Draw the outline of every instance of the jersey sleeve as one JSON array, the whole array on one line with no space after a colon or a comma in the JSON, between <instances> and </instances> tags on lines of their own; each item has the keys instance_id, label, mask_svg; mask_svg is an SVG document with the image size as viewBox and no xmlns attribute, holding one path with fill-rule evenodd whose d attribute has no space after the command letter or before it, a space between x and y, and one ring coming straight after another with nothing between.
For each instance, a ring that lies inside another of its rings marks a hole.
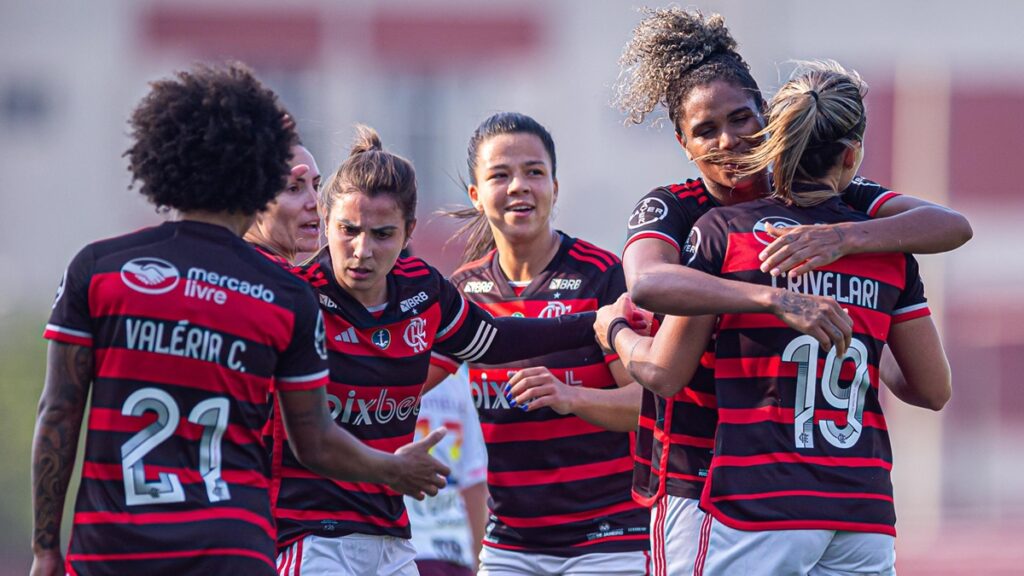
<instances>
[{"instance_id":1,"label":"jersey sleeve","mask_svg":"<svg viewBox=\"0 0 1024 576\"><path fill-rule=\"evenodd\" d=\"M456 287L442 277L440 293L442 312L441 328L437 332L434 345L436 351L457 361L486 364L500 364L527 359L562 350L570 350L594 344L593 324L595 319L595 312L571 314L550 318L493 317L489 312L463 297Z\"/></svg>"},{"instance_id":2,"label":"jersey sleeve","mask_svg":"<svg viewBox=\"0 0 1024 576\"><path fill-rule=\"evenodd\" d=\"M673 246L677 250L681 250L687 235L694 222L690 215L682 206L676 196L664 188L658 188L649 192L635 205L627 224L627 235L624 250L633 242L645 238L659 239Z\"/></svg>"},{"instance_id":3,"label":"jersey sleeve","mask_svg":"<svg viewBox=\"0 0 1024 576\"><path fill-rule=\"evenodd\" d=\"M728 237L724 219L720 217L720 212L711 211L700 218L692 228L683 249L683 263L690 267L715 276L720 276L726 250Z\"/></svg>"},{"instance_id":4,"label":"jersey sleeve","mask_svg":"<svg viewBox=\"0 0 1024 576\"><path fill-rule=\"evenodd\" d=\"M45 328L44 338L68 344L93 347L93 323L90 314L88 297L94 266L94 257L91 247L87 246L74 257L62 276L54 301L50 318Z\"/></svg>"},{"instance_id":5,"label":"jersey sleeve","mask_svg":"<svg viewBox=\"0 0 1024 576\"><path fill-rule=\"evenodd\" d=\"M297 299L294 312L295 318L292 337L288 347L280 354L275 372L275 378L279 389L285 392L314 389L326 385L328 376L326 333L324 319L311 290L308 286L303 286L303 291Z\"/></svg>"},{"instance_id":6,"label":"jersey sleeve","mask_svg":"<svg viewBox=\"0 0 1024 576\"><path fill-rule=\"evenodd\" d=\"M930 315L930 311L924 293L924 285L919 273L919 268L916 260L911 254L905 254L906 262L906 284L898 299L892 314L894 324Z\"/></svg>"},{"instance_id":7,"label":"jersey sleeve","mask_svg":"<svg viewBox=\"0 0 1024 576\"><path fill-rule=\"evenodd\" d=\"M856 210L874 218L881 207L890 200L900 195L888 189L873 181L857 176L843 192L841 196L844 202Z\"/></svg>"}]
</instances>

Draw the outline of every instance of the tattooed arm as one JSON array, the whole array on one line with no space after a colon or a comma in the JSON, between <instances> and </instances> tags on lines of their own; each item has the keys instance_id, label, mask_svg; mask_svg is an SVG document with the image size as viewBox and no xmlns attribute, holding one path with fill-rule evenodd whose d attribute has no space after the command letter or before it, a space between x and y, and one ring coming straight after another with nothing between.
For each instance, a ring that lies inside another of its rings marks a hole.
<instances>
[{"instance_id":1,"label":"tattooed arm","mask_svg":"<svg viewBox=\"0 0 1024 576\"><path fill-rule=\"evenodd\" d=\"M51 341L48 347L46 380L39 404L32 453L32 476L34 520L32 549L34 558L31 575L44 576L65 574L60 542L60 532L63 509L69 482L74 467L80 429L93 376L93 357L91 348Z\"/></svg>"},{"instance_id":2,"label":"tattooed arm","mask_svg":"<svg viewBox=\"0 0 1024 576\"><path fill-rule=\"evenodd\" d=\"M852 337L852 322L836 301L827 297L795 293L788 290L722 278L680 265L679 251L663 241L655 239L642 239L628 244L623 254L623 266L630 296L638 306L656 313L683 316L712 315L727 313L771 313L793 329L814 336L826 350L835 344L842 353Z\"/></svg>"}]
</instances>

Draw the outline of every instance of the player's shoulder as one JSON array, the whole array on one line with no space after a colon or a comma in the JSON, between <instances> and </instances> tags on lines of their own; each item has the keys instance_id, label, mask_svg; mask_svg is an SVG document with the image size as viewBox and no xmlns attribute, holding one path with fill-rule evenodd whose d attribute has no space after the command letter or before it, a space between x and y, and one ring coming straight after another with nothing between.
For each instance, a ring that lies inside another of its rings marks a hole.
<instances>
[{"instance_id":1,"label":"player's shoulder","mask_svg":"<svg viewBox=\"0 0 1024 576\"><path fill-rule=\"evenodd\" d=\"M397 296L403 300L413 295L424 293L431 298L436 297L441 290L442 283L447 282L443 275L435 268L422 259L416 257L398 258L389 274L393 277L397 291Z\"/></svg>"},{"instance_id":2,"label":"player's shoulder","mask_svg":"<svg viewBox=\"0 0 1024 576\"><path fill-rule=\"evenodd\" d=\"M605 249L579 238L563 235L563 240L567 247L567 263L583 272L597 272L604 273L616 267L621 267L621 260L617 255Z\"/></svg>"},{"instance_id":3,"label":"player's shoulder","mask_svg":"<svg viewBox=\"0 0 1024 576\"><path fill-rule=\"evenodd\" d=\"M453 284L458 285L468 281L493 280L490 276L490 269L496 250L492 249L483 256L474 260L465 263L459 266L451 275L450 279Z\"/></svg>"},{"instance_id":4,"label":"player's shoulder","mask_svg":"<svg viewBox=\"0 0 1024 576\"><path fill-rule=\"evenodd\" d=\"M173 233L166 224L144 228L131 232L94 241L85 246L82 250L97 259L104 258L128 251L134 251L164 240Z\"/></svg>"},{"instance_id":5,"label":"player's shoulder","mask_svg":"<svg viewBox=\"0 0 1024 576\"><path fill-rule=\"evenodd\" d=\"M695 179L688 179L684 182L666 185L654 189L657 190L662 190L679 200L692 199L698 199L704 196L709 196L706 186L701 178Z\"/></svg>"}]
</instances>

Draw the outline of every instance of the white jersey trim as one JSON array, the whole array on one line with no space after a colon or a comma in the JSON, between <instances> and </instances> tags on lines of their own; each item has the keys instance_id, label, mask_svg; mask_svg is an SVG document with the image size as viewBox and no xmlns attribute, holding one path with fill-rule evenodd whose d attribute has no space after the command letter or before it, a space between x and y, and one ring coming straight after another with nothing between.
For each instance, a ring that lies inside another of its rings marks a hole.
<instances>
[{"instance_id":1,"label":"white jersey trim","mask_svg":"<svg viewBox=\"0 0 1024 576\"><path fill-rule=\"evenodd\" d=\"M893 310L892 315L896 316L923 309L929 307L927 302L922 303L916 304L904 307L899 309Z\"/></svg>"},{"instance_id":2,"label":"white jersey trim","mask_svg":"<svg viewBox=\"0 0 1024 576\"><path fill-rule=\"evenodd\" d=\"M83 338L92 338L93 336L91 333L83 331L75 330L57 325L53 324L46 324L45 330Z\"/></svg>"},{"instance_id":3,"label":"white jersey trim","mask_svg":"<svg viewBox=\"0 0 1024 576\"><path fill-rule=\"evenodd\" d=\"M277 380L282 382L297 383L309 382L319 380L327 377L329 373L329 370L324 370L313 374L293 376L274 376Z\"/></svg>"},{"instance_id":4,"label":"white jersey trim","mask_svg":"<svg viewBox=\"0 0 1024 576\"><path fill-rule=\"evenodd\" d=\"M468 312L466 299L460 295L460 308L452 322L441 330L437 332L435 338L438 339L442 338L460 322Z\"/></svg>"},{"instance_id":5,"label":"white jersey trim","mask_svg":"<svg viewBox=\"0 0 1024 576\"><path fill-rule=\"evenodd\" d=\"M641 236L652 235L656 236L660 239L670 244L678 250L680 250L680 245L676 240L669 235L659 231L651 230L646 230L648 231L641 230L629 237L626 242L627 246L635 240L639 240Z\"/></svg>"}]
</instances>

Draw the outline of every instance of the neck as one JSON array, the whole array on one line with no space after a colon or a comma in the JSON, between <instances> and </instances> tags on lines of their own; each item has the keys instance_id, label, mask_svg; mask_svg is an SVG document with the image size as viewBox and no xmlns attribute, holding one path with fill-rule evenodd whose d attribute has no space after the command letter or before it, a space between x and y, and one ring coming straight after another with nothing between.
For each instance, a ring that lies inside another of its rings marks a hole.
<instances>
[{"instance_id":1,"label":"neck","mask_svg":"<svg viewBox=\"0 0 1024 576\"><path fill-rule=\"evenodd\" d=\"M184 211L178 213L178 220L200 222L208 224L217 225L228 229L236 235L240 237L249 229L256 216L225 212L215 212L200 210L194 210L192 211Z\"/></svg>"},{"instance_id":2,"label":"neck","mask_svg":"<svg viewBox=\"0 0 1024 576\"><path fill-rule=\"evenodd\" d=\"M500 235L495 235L495 240L500 267L510 281L529 281L545 269L557 253L561 242L559 234L553 229L549 229L548 233L526 240L514 242L507 238Z\"/></svg>"},{"instance_id":3,"label":"neck","mask_svg":"<svg viewBox=\"0 0 1024 576\"><path fill-rule=\"evenodd\" d=\"M721 204L726 206L762 198L772 193L767 172L761 172L740 181L737 187L726 187L707 179L704 180L705 186L709 193Z\"/></svg>"},{"instance_id":4,"label":"neck","mask_svg":"<svg viewBox=\"0 0 1024 576\"><path fill-rule=\"evenodd\" d=\"M243 235L243 239L247 242L260 245L262 247L283 258L290 264L294 264L296 254L294 250L289 251L280 246L276 245L260 227L258 223L254 223Z\"/></svg>"}]
</instances>

